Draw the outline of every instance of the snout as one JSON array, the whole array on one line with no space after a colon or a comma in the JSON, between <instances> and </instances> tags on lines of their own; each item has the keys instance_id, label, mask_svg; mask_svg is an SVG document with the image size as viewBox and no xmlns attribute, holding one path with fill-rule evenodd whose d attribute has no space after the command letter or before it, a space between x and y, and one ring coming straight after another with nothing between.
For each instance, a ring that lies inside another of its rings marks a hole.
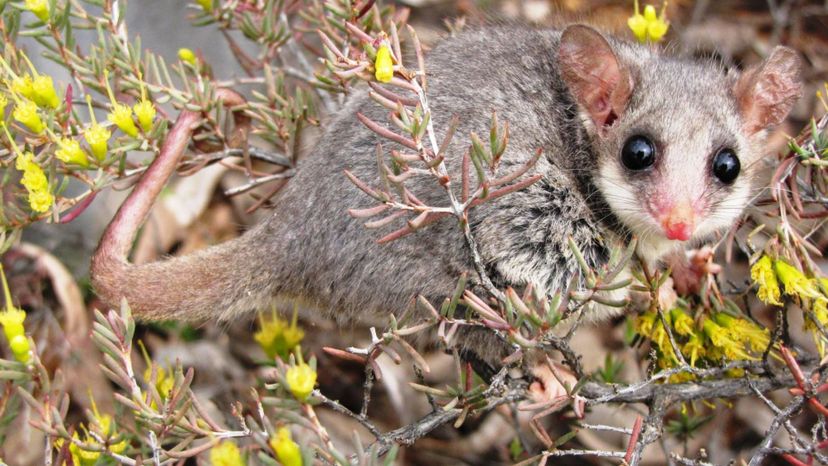
<instances>
[{"instance_id":1,"label":"snout","mask_svg":"<svg viewBox=\"0 0 828 466\"><path fill-rule=\"evenodd\" d=\"M691 238L695 229L696 218L696 214L695 210L689 202L683 202L674 205L660 213L658 218L666 237L671 240L686 241Z\"/></svg>"}]
</instances>

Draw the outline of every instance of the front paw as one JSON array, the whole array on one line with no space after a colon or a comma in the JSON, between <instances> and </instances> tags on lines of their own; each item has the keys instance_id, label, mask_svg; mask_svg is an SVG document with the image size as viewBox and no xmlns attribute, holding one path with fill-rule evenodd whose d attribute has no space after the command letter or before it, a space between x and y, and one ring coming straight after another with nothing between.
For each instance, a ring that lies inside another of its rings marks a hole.
<instances>
[{"instance_id":1,"label":"front paw","mask_svg":"<svg viewBox=\"0 0 828 466\"><path fill-rule=\"evenodd\" d=\"M568 367L545 356L540 362L530 365L529 372L532 377L528 390L529 399L521 406L521 410L541 410L535 417L539 418L551 413L559 411L572 402L576 414L579 418L583 412L579 397L570 393L578 381L572 370Z\"/></svg>"},{"instance_id":2,"label":"front paw","mask_svg":"<svg viewBox=\"0 0 828 466\"><path fill-rule=\"evenodd\" d=\"M676 291L679 295L685 296L700 293L704 278L710 275L721 273L721 266L713 262L714 252L708 245L690 253L688 259L683 260L671 261L673 284Z\"/></svg>"},{"instance_id":3,"label":"front paw","mask_svg":"<svg viewBox=\"0 0 828 466\"><path fill-rule=\"evenodd\" d=\"M567 388L571 389L577 383L577 379L571 370L567 367L557 362L548 359L530 368L530 372L534 379L529 386L529 394L534 403L547 403L569 397Z\"/></svg>"}]
</instances>

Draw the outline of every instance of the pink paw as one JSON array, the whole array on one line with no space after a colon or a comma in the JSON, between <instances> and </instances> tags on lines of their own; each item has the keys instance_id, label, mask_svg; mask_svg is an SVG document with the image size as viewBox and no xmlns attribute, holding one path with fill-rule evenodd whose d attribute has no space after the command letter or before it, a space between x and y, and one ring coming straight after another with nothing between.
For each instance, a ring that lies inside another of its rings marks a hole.
<instances>
[{"instance_id":1,"label":"pink paw","mask_svg":"<svg viewBox=\"0 0 828 466\"><path fill-rule=\"evenodd\" d=\"M693 251L688 260L683 258L678 258L670 262L672 269L673 286L679 295L685 295L696 294L700 292L703 279L708 275L721 273L721 266L713 262L714 254L713 249L706 245L700 249Z\"/></svg>"}]
</instances>

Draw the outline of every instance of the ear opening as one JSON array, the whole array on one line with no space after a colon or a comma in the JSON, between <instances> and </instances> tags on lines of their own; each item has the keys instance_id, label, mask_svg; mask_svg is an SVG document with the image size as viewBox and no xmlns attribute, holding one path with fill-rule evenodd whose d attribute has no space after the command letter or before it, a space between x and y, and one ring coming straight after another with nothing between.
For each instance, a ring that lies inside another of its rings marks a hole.
<instances>
[{"instance_id":1,"label":"ear opening","mask_svg":"<svg viewBox=\"0 0 828 466\"><path fill-rule=\"evenodd\" d=\"M599 132L613 124L622 114L634 87L628 71L620 62L606 39L595 29L581 25L574 25L566 28L561 36L558 54L558 60L562 77L576 101L589 115Z\"/></svg>"},{"instance_id":2,"label":"ear opening","mask_svg":"<svg viewBox=\"0 0 828 466\"><path fill-rule=\"evenodd\" d=\"M743 126L746 133L750 135L782 122L795 104L801 94L801 62L796 52L786 47L777 46L768 57L760 64L743 72L735 84L733 92L740 112L744 122Z\"/></svg>"}]
</instances>

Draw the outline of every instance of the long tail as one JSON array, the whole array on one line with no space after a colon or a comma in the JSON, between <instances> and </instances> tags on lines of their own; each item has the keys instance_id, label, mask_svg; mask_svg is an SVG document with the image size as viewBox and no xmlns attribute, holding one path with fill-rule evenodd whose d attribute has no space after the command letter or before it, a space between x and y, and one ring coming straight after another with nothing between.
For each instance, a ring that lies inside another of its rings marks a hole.
<instances>
[{"instance_id":1,"label":"long tail","mask_svg":"<svg viewBox=\"0 0 828 466\"><path fill-rule=\"evenodd\" d=\"M137 265L129 263L128 256L138 230L145 221L156 198L175 169L180 158L184 152L201 117L198 113L183 110L164 141L160 153L136 185L107 228L92 259L91 268L92 284L99 297L110 306L117 306L124 297L137 317L148 319L174 319L193 320L214 317L228 311L232 313L260 302L264 291L253 284L237 283L246 280L230 264L244 264L244 255L252 253L244 244L248 239L243 237L190 255L149 264ZM245 100L233 91L221 88L216 95L228 108L242 104ZM245 123L244 116L236 119L237 128Z\"/></svg>"}]
</instances>

